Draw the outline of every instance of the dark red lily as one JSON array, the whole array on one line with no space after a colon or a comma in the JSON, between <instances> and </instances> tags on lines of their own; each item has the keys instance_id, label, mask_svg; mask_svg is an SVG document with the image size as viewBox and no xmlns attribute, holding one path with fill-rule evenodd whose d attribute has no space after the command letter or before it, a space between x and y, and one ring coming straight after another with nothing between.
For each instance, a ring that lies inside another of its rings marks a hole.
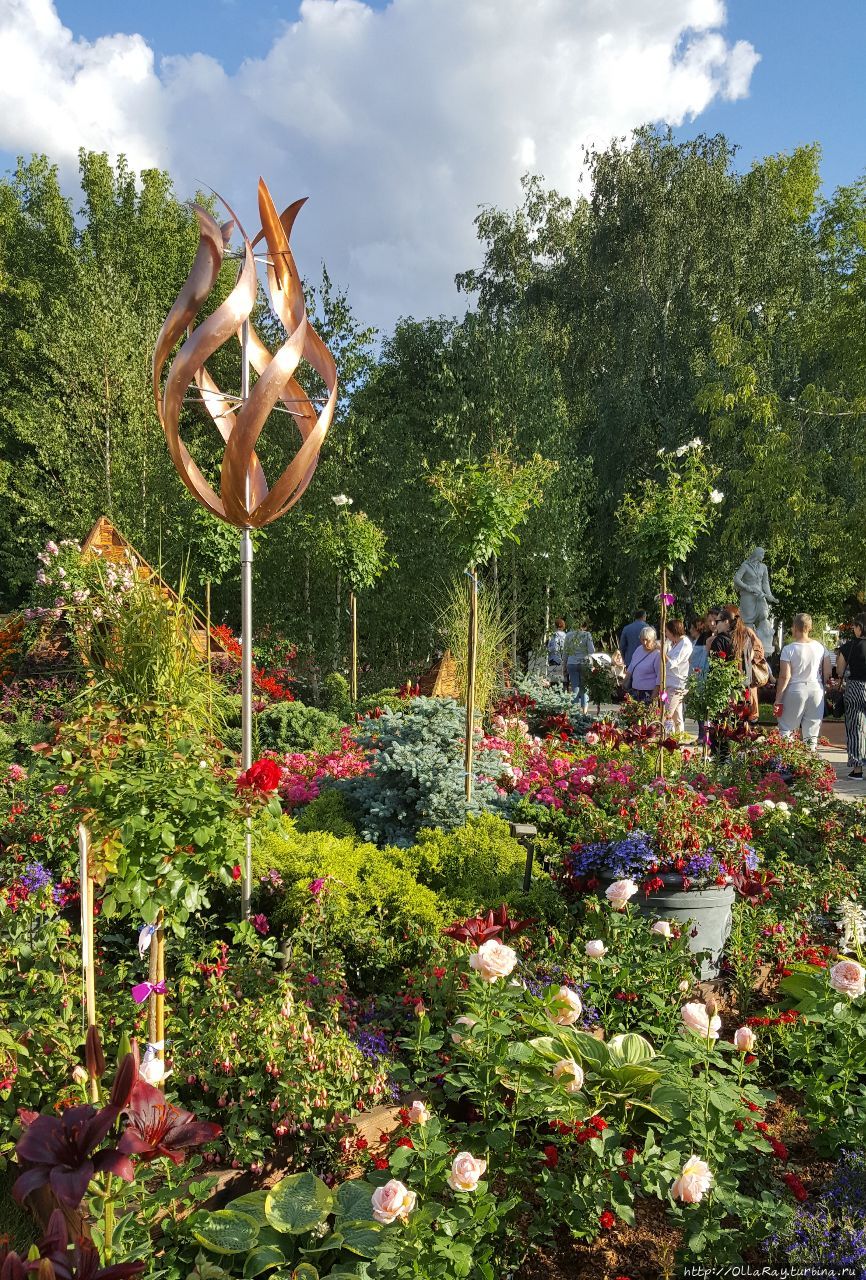
<instances>
[{"instance_id":1,"label":"dark red lily","mask_svg":"<svg viewBox=\"0 0 866 1280\"><path fill-rule=\"evenodd\" d=\"M485 917L472 917L462 921L457 921L442 930L443 934L460 941L466 941L478 946L490 939L499 937L504 931L516 936L534 922L530 920L514 920L509 917L507 905L503 904L495 911L489 910Z\"/></svg>"},{"instance_id":2,"label":"dark red lily","mask_svg":"<svg viewBox=\"0 0 866 1280\"><path fill-rule=\"evenodd\" d=\"M771 897L773 888L779 884L778 880L770 871L750 871L746 870L735 873L732 878L735 889L750 905L755 906L766 901Z\"/></svg>"},{"instance_id":3,"label":"dark red lily","mask_svg":"<svg viewBox=\"0 0 866 1280\"><path fill-rule=\"evenodd\" d=\"M210 1122L198 1121L192 1113L180 1109L167 1102L161 1091L139 1079L133 1088L128 1110L129 1124L120 1140L118 1150L128 1155L138 1155L146 1162L162 1156L168 1157L177 1165L183 1162L188 1149L215 1140L222 1132L221 1126Z\"/></svg>"},{"instance_id":4,"label":"dark red lily","mask_svg":"<svg viewBox=\"0 0 866 1280\"><path fill-rule=\"evenodd\" d=\"M130 1182L134 1179L134 1169L128 1156L113 1148L96 1151L120 1116L119 1107L109 1105L98 1111L90 1105L82 1105L65 1110L60 1117L40 1115L30 1124L16 1144L16 1151L19 1161L35 1166L20 1174L14 1185L13 1194L20 1203L35 1189L47 1183L59 1202L71 1208L76 1208L82 1200L93 1177L99 1172L112 1173Z\"/></svg>"},{"instance_id":5,"label":"dark red lily","mask_svg":"<svg viewBox=\"0 0 866 1280\"><path fill-rule=\"evenodd\" d=\"M39 1246L41 1258L51 1265L56 1280L127 1280L140 1275L146 1266L145 1262L128 1262L102 1267L98 1252L90 1240L78 1240L72 1250L68 1249L67 1226L61 1211L57 1210L51 1216L45 1236Z\"/></svg>"},{"instance_id":6,"label":"dark red lily","mask_svg":"<svg viewBox=\"0 0 866 1280\"><path fill-rule=\"evenodd\" d=\"M105 1073L106 1065L100 1036L96 1024L88 1027L85 1044L85 1062L89 1077L95 1080L100 1080Z\"/></svg>"},{"instance_id":7,"label":"dark red lily","mask_svg":"<svg viewBox=\"0 0 866 1280\"><path fill-rule=\"evenodd\" d=\"M9 1248L8 1238L3 1236L0 1240L0 1280L27 1280L27 1265L17 1252Z\"/></svg>"}]
</instances>

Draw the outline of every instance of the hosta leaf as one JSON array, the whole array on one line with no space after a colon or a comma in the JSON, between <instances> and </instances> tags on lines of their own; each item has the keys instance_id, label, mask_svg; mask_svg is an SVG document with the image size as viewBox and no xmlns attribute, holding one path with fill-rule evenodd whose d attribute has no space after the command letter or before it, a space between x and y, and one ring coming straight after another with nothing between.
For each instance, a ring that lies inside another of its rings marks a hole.
<instances>
[{"instance_id":1,"label":"hosta leaf","mask_svg":"<svg viewBox=\"0 0 866 1280\"><path fill-rule=\"evenodd\" d=\"M288 1176L272 1189L266 1198L265 1211L268 1222L277 1229L293 1234L299 1234L311 1230L325 1220L334 1209L334 1196L324 1182L311 1173L305 1172Z\"/></svg>"},{"instance_id":2,"label":"hosta leaf","mask_svg":"<svg viewBox=\"0 0 866 1280\"><path fill-rule=\"evenodd\" d=\"M229 1209L210 1212L204 1212L195 1219L193 1227L193 1236L201 1244L217 1253L228 1254L248 1251L256 1245L260 1225L255 1219L242 1213Z\"/></svg>"},{"instance_id":3,"label":"hosta leaf","mask_svg":"<svg viewBox=\"0 0 866 1280\"><path fill-rule=\"evenodd\" d=\"M266 1224L265 1204L268 1192L265 1188L246 1194L233 1201L227 1206L230 1210L240 1212L252 1218L262 1226Z\"/></svg>"},{"instance_id":4,"label":"hosta leaf","mask_svg":"<svg viewBox=\"0 0 866 1280\"><path fill-rule=\"evenodd\" d=\"M372 1219L372 1208L371 1199L374 1188L368 1183L362 1179L352 1179L341 1184L337 1190L335 1212L348 1218L355 1219Z\"/></svg>"},{"instance_id":5,"label":"hosta leaf","mask_svg":"<svg viewBox=\"0 0 866 1280\"><path fill-rule=\"evenodd\" d=\"M254 1248L248 1255L245 1261L243 1275L248 1280L271 1268L285 1263L285 1256L280 1249L272 1245L265 1245Z\"/></svg>"},{"instance_id":6,"label":"hosta leaf","mask_svg":"<svg viewBox=\"0 0 866 1280\"><path fill-rule=\"evenodd\" d=\"M636 1033L626 1033L614 1036L608 1043L608 1049L610 1057L614 1065L636 1065L651 1061L656 1055L652 1045L642 1036Z\"/></svg>"},{"instance_id":7,"label":"hosta leaf","mask_svg":"<svg viewBox=\"0 0 866 1280\"><path fill-rule=\"evenodd\" d=\"M373 1258L376 1254L380 1244L381 1227L373 1222L359 1221L349 1221L341 1223L341 1229L344 1247L363 1258Z\"/></svg>"}]
</instances>

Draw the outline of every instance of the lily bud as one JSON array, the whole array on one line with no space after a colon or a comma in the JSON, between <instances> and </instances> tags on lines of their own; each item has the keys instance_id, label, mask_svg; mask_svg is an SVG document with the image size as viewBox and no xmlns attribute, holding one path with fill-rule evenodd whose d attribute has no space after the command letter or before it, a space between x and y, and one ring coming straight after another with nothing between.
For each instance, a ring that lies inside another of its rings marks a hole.
<instances>
[{"instance_id":1,"label":"lily bud","mask_svg":"<svg viewBox=\"0 0 866 1280\"><path fill-rule=\"evenodd\" d=\"M119 1066L123 1060L132 1050L132 1044L128 1032L124 1031L119 1041L117 1053L117 1065Z\"/></svg>"},{"instance_id":2,"label":"lily bud","mask_svg":"<svg viewBox=\"0 0 866 1280\"><path fill-rule=\"evenodd\" d=\"M85 1044L85 1061L88 1073L91 1079L100 1080L105 1073L106 1065L100 1037L97 1026L95 1024L88 1027Z\"/></svg>"},{"instance_id":3,"label":"lily bud","mask_svg":"<svg viewBox=\"0 0 866 1280\"><path fill-rule=\"evenodd\" d=\"M123 1111L128 1106L134 1085L138 1077L138 1062L136 1053L130 1052L122 1061L116 1072L109 1099L109 1105Z\"/></svg>"}]
</instances>

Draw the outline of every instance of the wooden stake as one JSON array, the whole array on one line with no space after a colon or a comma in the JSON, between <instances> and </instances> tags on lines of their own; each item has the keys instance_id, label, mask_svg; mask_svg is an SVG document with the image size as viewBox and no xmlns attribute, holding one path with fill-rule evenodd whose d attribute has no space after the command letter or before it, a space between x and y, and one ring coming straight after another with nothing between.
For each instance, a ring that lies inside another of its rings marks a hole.
<instances>
[{"instance_id":1,"label":"wooden stake","mask_svg":"<svg viewBox=\"0 0 866 1280\"><path fill-rule=\"evenodd\" d=\"M660 729L658 771L660 778L665 776L664 748L662 744L665 734L666 703L665 699L666 685L665 634L667 615L667 567L663 566L661 570L660 633L659 639L661 648L660 657Z\"/></svg>"},{"instance_id":2,"label":"wooden stake","mask_svg":"<svg viewBox=\"0 0 866 1280\"><path fill-rule=\"evenodd\" d=\"M164 1061L165 1020L164 1002L165 998L163 994L154 994L151 998L153 1003L154 1035L151 1043L156 1046L156 1057ZM158 983L165 983L165 953L164 940L163 913L160 911L157 921L157 929L153 939L152 948L155 952L155 969L156 977L152 980Z\"/></svg>"},{"instance_id":3,"label":"wooden stake","mask_svg":"<svg viewBox=\"0 0 866 1280\"><path fill-rule=\"evenodd\" d=\"M85 1019L87 1030L96 1025L95 959L93 906L94 902L93 881L90 875L90 834L84 824L79 824L80 892L82 966L84 983ZM92 1102L98 1101L98 1082L92 1078L88 1083Z\"/></svg>"},{"instance_id":4,"label":"wooden stake","mask_svg":"<svg viewBox=\"0 0 866 1280\"><path fill-rule=\"evenodd\" d=\"M358 699L358 647L357 624L357 599L356 594L353 589L349 595L351 624L350 645L350 695L353 705Z\"/></svg>"},{"instance_id":5,"label":"wooden stake","mask_svg":"<svg viewBox=\"0 0 866 1280\"><path fill-rule=\"evenodd\" d=\"M465 798L468 804L472 797L473 761L477 641L478 637L477 606L477 578L476 565L468 571L469 583L469 623L468 630L465 745L464 765L465 769Z\"/></svg>"}]
</instances>

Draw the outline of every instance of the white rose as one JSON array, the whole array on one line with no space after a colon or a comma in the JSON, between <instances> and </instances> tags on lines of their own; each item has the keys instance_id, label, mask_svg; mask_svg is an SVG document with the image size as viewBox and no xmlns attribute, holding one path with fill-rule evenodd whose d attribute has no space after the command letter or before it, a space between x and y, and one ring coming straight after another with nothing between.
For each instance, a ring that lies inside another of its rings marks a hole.
<instances>
[{"instance_id":1,"label":"white rose","mask_svg":"<svg viewBox=\"0 0 866 1280\"><path fill-rule=\"evenodd\" d=\"M480 945L469 961L470 967L477 972L483 980L490 983L509 976L517 964L517 955L514 950L495 939L490 939Z\"/></svg>"},{"instance_id":2,"label":"white rose","mask_svg":"<svg viewBox=\"0 0 866 1280\"><path fill-rule=\"evenodd\" d=\"M398 1218L405 1219L415 1207L417 1197L415 1192L410 1190L398 1180L392 1179L383 1186L376 1189L371 1196L371 1201L374 1219L383 1224L393 1223Z\"/></svg>"},{"instance_id":3,"label":"white rose","mask_svg":"<svg viewBox=\"0 0 866 1280\"><path fill-rule=\"evenodd\" d=\"M410 1123L424 1125L431 1119L431 1114L429 1110L423 1102L419 1100L414 1100L409 1110Z\"/></svg>"},{"instance_id":4,"label":"white rose","mask_svg":"<svg viewBox=\"0 0 866 1280\"><path fill-rule=\"evenodd\" d=\"M470 1153L465 1151L457 1154L454 1158L451 1171L447 1180L449 1186L455 1191L472 1192L476 1190L479 1182L487 1167L487 1161L476 1158Z\"/></svg>"},{"instance_id":5,"label":"white rose","mask_svg":"<svg viewBox=\"0 0 866 1280\"><path fill-rule=\"evenodd\" d=\"M602 958L605 954L607 949L602 940L591 940L586 943L585 952L589 958L598 959Z\"/></svg>"},{"instance_id":6,"label":"white rose","mask_svg":"<svg viewBox=\"0 0 866 1280\"><path fill-rule=\"evenodd\" d=\"M633 880L626 878L613 882L606 890L606 898L616 910L624 910L630 898L638 892L638 886Z\"/></svg>"},{"instance_id":7,"label":"white rose","mask_svg":"<svg viewBox=\"0 0 866 1280\"><path fill-rule=\"evenodd\" d=\"M584 1073L581 1067L573 1059L565 1058L557 1062L552 1069L553 1078L564 1083L565 1092L569 1094L577 1094L583 1086L584 1080Z\"/></svg>"},{"instance_id":8,"label":"white rose","mask_svg":"<svg viewBox=\"0 0 866 1280\"><path fill-rule=\"evenodd\" d=\"M669 922L662 920L658 920L653 923L651 927L651 931L667 939L672 938L672 931Z\"/></svg>"},{"instance_id":9,"label":"white rose","mask_svg":"<svg viewBox=\"0 0 866 1280\"><path fill-rule=\"evenodd\" d=\"M566 1026L571 1026L578 1021L582 1013L582 1004L577 992L562 984L558 990L553 1000L552 1014L553 1020L557 1025Z\"/></svg>"}]
</instances>

